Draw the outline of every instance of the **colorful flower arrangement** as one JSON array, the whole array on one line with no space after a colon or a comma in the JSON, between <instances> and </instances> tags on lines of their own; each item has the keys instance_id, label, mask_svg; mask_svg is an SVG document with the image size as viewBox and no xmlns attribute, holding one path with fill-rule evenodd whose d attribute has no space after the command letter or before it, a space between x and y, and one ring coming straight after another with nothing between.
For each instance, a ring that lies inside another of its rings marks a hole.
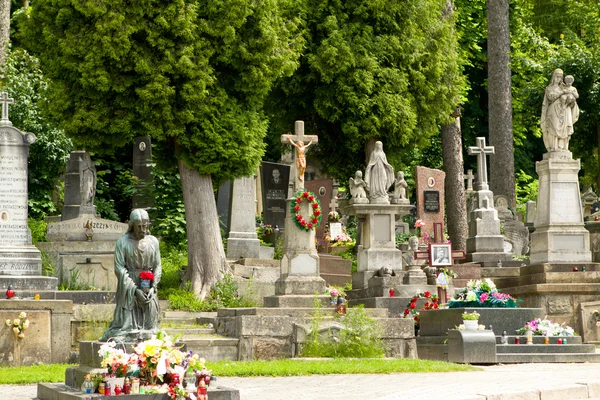
<instances>
[{"instance_id":1,"label":"colorful flower arrangement","mask_svg":"<svg viewBox=\"0 0 600 400\"><path fill-rule=\"evenodd\" d=\"M13 320L9 319L6 320L6 326L12 329L13 333L15 334L17 338L22 339L25 337L24 331L29 327L30 323L25 312L20 312L19 317Z\"/></svg>"},{"instance_id":2,"label":"colorful flower arrangement","mask_svg":"<svg viewBox=\"0 0 600 400\"><path fill-rule=\"evenodd\" d=\"M336 211L330 211L328 214L328 221L331 222L339 222L340 220L340 214Z\"/></svg>"},{"instance_id":3,"label":"colorful flower arrangement","mask_svg":"<svg viewBox=\"0 0 600 400\"><path fill-rule=\"evenodd\" d=\"M140 273L140 280L148 280L152 281L154 280L154 276L153 272L149 271L143 271L141 272Z\"/></svg>"},{"instance_id":4,"label":"colorful flower arrangement","mask_svg":"<svg viewBox=\"0 0 600 400\"><path fill-rule=\"evenodd\" d=\"M439 309L439 296L432 294L429 291L417 293L410 301L406 307L403 314L403 318L411 318L414 320L415 328L415 332L417 332L420 326L420 313L417 309L417 304L416 304L419 299L424 299L426 300L424 305L421 309L421 311L426 310L430 310Z\"/></svg>"},{"instance_id":5,"label":"colorful flower arrangement","mask_svg":"<svg viewBox=\"0 0 600 400\"><path fill-rule=\"evenodd\" d=\"M308 231L319 226L322 218L322 211L318 200L314 193L307 191L298 191L295 195L291 202L291 211L294 215L294 221L298 228ZM300 204L305 200L309 202L312 213L308 220L300 213L301 209Z\"/></svg>"},{"instance_id":6,"label":"colorful flower arrangement","mask_svg":"<svg viewBox=\"0 0 600 400\"><path fill-rule=\"evenodd\" d=\"M537 318L528 322L520 329L516 330L516 334L521 335L525 334L528 329L532 329L533 335L540 336L575 336L574 330L570 327L563 324L554 323L550 320L545 317L545 319Z\"/></svg>"},{"instance_id":7,"label":"colorful flower arrangement","mask_svg":"<svg viewBox=\"0 0 600 400\"><path fill-rule=\"evenodd\" d=\"M102 358L101 365L107 369L106 376L113 377L138 376L143 384L147 386L146 393L166 393L173 399L182 399L195 398L188 394L181 384L186 374L192 373L196 376L210 376L211 372L205 368L205 360L192 352L182 352L162 330L150 339L139 343L133 349L134 353L127 353L124 349L120 349L115 341L111 340L101 346L98 354ZM177 375L178 379L166 379Z\"/></svg>"},{"instance_id":8,"label":"colorful flower arrangement","mask_svg":"<svg viewBox=\"0 0 600 400\"><path fill-rule=\"evenodd\" d=\"M355 242L354 241L351 236L345 233L340 234L342 235L338 235L334 237L333 238L328 235L324 238L327 240L331 243L332 243L332 246L347 246L351 245Z\"/></svg>"},{"instance_id":9,"label":"colorful flower arrangement","mask_svg":"<svg viewBox=\"0 0 600 400\"><path fill-rule=\"evenodd\" d=\"M472 311L474 312L468 312L462 313L462 319L465 320L472 320L476 321L479 320L480 316L480 314L476 311Z\"/></svg>"},{"instance_id":10,"label":"colorful flower arrangement","mask_svg":"<svg viewBox=\"0 0 600 400\"><path fill-rule=\"evenodd\" d=\"M455 294L454 298L449 301L448 306L450 308L477 307L517 308L517 300L507 294L499 292L492 280L486 278L483 280L469 281L466 287L460 290Z\"/></svg>"}]
</instances>

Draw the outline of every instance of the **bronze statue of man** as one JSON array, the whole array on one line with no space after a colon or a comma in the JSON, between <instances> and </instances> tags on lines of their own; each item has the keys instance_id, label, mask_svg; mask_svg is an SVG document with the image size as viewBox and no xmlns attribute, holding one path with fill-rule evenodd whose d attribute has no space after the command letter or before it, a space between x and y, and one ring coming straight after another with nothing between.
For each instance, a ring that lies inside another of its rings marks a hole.
<instances>
[{"instance_id":1,"label":"bronze statue of man","mask_svg":"<svg viewBox=\"0 0 600 400\"><path fill-rule=\"evenodd\" d=\"M116 305L113 320L100 341L106 341L111 338L117 338L128 342L147 339L157 332L158 328L159 306L157 294L157 286L160 280L162 271L159 244L158 240L148 232L149 217L147 212L142 209L136 209L131 212L128 231L117 242L115 250L115 272L118 281L116 295ZM142 290L140 275L143 271L145 279L149 273L153 277L147 290Z\"/></svg>"}]
</instances>

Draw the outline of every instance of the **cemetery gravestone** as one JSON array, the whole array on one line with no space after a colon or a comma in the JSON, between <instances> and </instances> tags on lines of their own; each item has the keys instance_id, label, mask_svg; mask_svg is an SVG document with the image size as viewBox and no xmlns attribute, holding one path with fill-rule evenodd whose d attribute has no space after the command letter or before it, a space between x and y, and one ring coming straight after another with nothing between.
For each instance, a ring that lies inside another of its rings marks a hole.
<instances>
[{"instance_id":1,"label":"cemetery gravestone","mask_svg":"<svg viewBox=\"0 0 600 400\"><path fill-rule=\"evenodd\" d=\"M269 224L274 228L278 228L280 232L285 232L285 227L286 213L287 209L286 200L288 197L288 189L290 173L290 166L286 165L267 162L263 162L261 166L261 174L263 194L263 219L265 224Z\"/></svg>"},{"instance_id":2,"label":"cemetery gravestone","mask_svg":"<svg viewBox=\"0 0 600 400\"><path fill-rule=\"evenodd\" d=\"M82 215L96 215L96 210L94 204L94 200L96 189L96 169L89 155L86 151L71 151L68 163L65 178L64 203L61 219L63 221L74 219Z\"/></svg>"},{"instance_id":3,"label":"cemetery gravestone","mask_svg":"<svg viewBox=\"0 0 600 400\"><path fill-rule=\"evenodd\" d=\"M22 132L13 126L9 119L9 104L13 104L14 100L8 97L8 93L1 93L0 98L0 104L2 108L2 117L0 121L0 288L7 288L10 283L14 289L56 289L57 283L56 278L41 277L42 267L40 251L32 243L31 233L28 226L28 166L29 146L37 140L34 134Z\"/></svg>"},{"instance_id":4,"label":"cemetery gravestone","mask_svg":"<svg viewBox=\"0 0 600 400\"><path fill-rule=\"evenodd\" d=\"M417 219L420 219L424 224L421 228L421 238L426 234L432 235L433 231L433 224L437 222L444 223L444 191L445 171L418 166L415 169L415 175L417 203L416 207L417 213Z\"/></svg>"},{"instance_id":5,"label":"cemetery gravestone","mask_svg":"<svg viewBox=\"0 0 600 400\"><path fill-rule=\"evenodd\" d=\"M257 236L256 229L255 206L255 186L254 177L246 177L242 178L236 178L233 183L231 202L229 233L227 245L227 257L231 259L246 258L259 258L260 242Z\"/></svg>"},{"instance_id":6,"label":"cemetery gravestone","mask_svg":"<svg viewBox=\"0 0 600 400\"><path fill-rule=\"evenodd\" d=\"M333 179L319 179L304 182L306 189L314 193L321 204L321 208L323 213L323 223L320 224L316 231L316 239L318 243L323 241L325 236L325 228L328 215L330 211L331 198L333 189Z\"/></svg>"},{"instance_id":7,"label":"cemetery gravestone","mask_svg":"<svg viewBox=\"0 0 600 400\"><path fill-rule=\"evenodd\" d=\"M132 198L133 208L139 208L148 209L154 207L154 199L150 194L148 190L152 185L152 152L151 137L136 137L134 142L133 153L133 174L138 180Z\"/></svg>"},{"instance_id":8,"label":"cemetery gravestone","mask_svg":"<svg viewBox=\"0 0 600 400\"><path fill-rule=\"evenodd\" d=\"M229 232L229 219L231 196L231 192L232 186L231 181L228 180L220 186L217 192L217 208L219 219L220 226L223 232L227 235Z\"/></svg>"}]
</instances>

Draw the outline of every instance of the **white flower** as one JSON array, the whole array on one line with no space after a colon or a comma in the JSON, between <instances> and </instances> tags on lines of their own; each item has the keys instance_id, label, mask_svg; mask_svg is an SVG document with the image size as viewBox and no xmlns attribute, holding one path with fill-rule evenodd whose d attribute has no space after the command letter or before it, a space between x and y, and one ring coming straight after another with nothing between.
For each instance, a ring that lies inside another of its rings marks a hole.
<instances>
[{"instance_id":1,"label":"white flower","mask_svg":"<svg viewBox=\"0 0 600 400\"><path fill-rule=\"evenodd\" d=\"M27 329L28 328L30 324L29 320L25 320L25 322L23 324L23 329Z\"/></svg>"},{"instance_id":2,"label":"white flower","mask_svg":"<svg viewBox=\"0 0 600 400\"><path fill-rule=\"evenodd\" d=\"M9 326L11 326L12 325L12 321L9 319L6 320L6 325Z\"/></svg>"},{"instance_id":3,"label":"white flower","mask_svg":"<svg viewBox=\"0 0 600 400\"><path fill-rule=\"evenodd\" d=\"M22 338L21 339L25 337L24 333L19 333L18 336L18 338Z\"/></svg>"},{"instance_id":4,"label":"white flower","mask_svg":"<svg viewBox=\"0 0 600 400\"><path fill-rule=\"evenodd\" d=\"M19 315L19 318L22 319L26 318L27 314L25 312L21 312Z\"/></svg>"},{"instance_id":5,"label":"white flower","mask_svg":"<svg viewBox=\"0 0 600 400\"><path fill-rule=\"evenodd\" d=\"M19 331L18 327L14 327L13 330L14 333L19 333Z\"/></svg>"}]
</instances>

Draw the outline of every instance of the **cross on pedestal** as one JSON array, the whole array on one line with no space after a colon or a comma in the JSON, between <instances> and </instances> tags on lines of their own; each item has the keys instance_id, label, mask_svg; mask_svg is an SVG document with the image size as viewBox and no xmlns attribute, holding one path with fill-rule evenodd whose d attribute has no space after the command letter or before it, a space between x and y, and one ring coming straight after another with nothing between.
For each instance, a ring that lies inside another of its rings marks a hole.
<instances>
[{"instance_id":1,"label":"cross on pedestal","mask_svg":"<svg viewBox=\"0 0 600 400\"><path fill-rule=\"evenodd\" d=\"M339 205L336 196L334 196L331 200L329 205L331 213L336 211L336 207Z\"/></svg>"},{"instance_id":2,"label":"cross on pedestal","mask_svg":"<svg viewBox=\"0 0 600 400\"><path fill-rule=\"evenodd\" d=\"M418 251L414 253L415 260L428 260L429 265L433 267L444 267L452 265L456 259L457 260L463 259L467 256L463 250L453 250L451 243L444 243L443 224L437 221L434 225L434 235L433 242L429 244L427 251ZM438 295L441 301L447 302L447 294L446 290L447 286L447 281L445 285L437 279L436 282L438 289Z\"/></svg>"},{"instance_id":3,"label":"cross on pedestal","mask_svg":"<svg viewBox=\"0 0 600 400\"><path fill-rule=\"evenodd\" d=\"M2 92L0 95L1 112L1 116L0 125L12 125L12 124L9 119L9 104L14 104L14 100L13 98L9 98L9 96L7 92Z\"/></svg>"},{"instance_id":4,"label":"cross on pedestal","mask_svg":"<svg viewBox=\"0 0 600 400\"><path fill-rule=\"evenodd\" d=\"M465 180L467 180L467 186L466 190L469 191L473 191L473 183L474 175L472 169L468 169Z\"/></svg>"},{"instance_id":5,"label":"cross on pedestal","mask_svg":"<svg viewBox=\"0 0 600 400\"><path fill-rule=\"evenodd\" d=\"M486 154L494 154L495 150L494 146L486 146L486 142L484 137L476 137L477 145L468 148L468 155L477 155L477 174L478 176L476 188L478 190L489 190L488 182L487 177L487 159Z\"/></svg>"},{"instance_id":6,"label":"cross on pedestal","mask_svg":"<svg viewBox=\"0 0 600 400\"><path fill-rule=\"evenodd\" d=\"M318 143L318 135L304 135L304 121L295 121L295 135L287 134L281 135L281 143L289 145L293 145L290 140L297 144L301 141L305 148L301 152L296 146L296 151L292 152L294 161L291 168L291 174L293 178L294 186L293 190L296 192L304 187L304 170L300 175L298 169L298 162L299 164L298 156L303 159L305 169L306 165L305 153L310 142L314 144Z\"/></svg>"}]
</instances>

